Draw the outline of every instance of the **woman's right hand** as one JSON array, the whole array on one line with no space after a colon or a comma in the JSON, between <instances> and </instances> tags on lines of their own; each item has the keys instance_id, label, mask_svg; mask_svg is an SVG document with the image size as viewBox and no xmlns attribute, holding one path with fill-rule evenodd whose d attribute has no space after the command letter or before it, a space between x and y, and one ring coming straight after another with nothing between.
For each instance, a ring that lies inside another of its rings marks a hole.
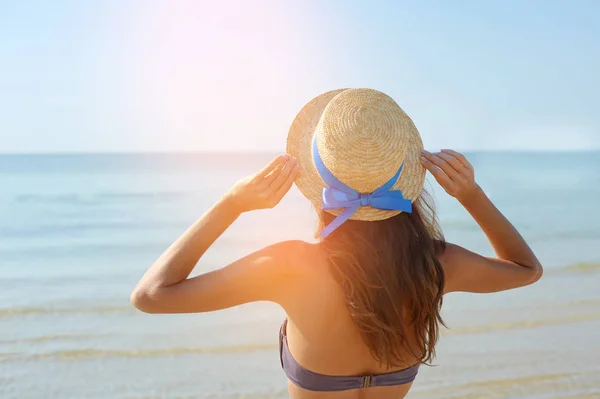
<instances>
[{"instance_id":1,"label":"woman's right hand","mask_svg":"<svg viewBox=\"0 0 600 399\"><path fill-rule=\"evenodd\" d=\"M463 155L453 150L444 149L436 153L431 153L425 150L422 150L421 160L425 168L433 175L436 180L448 194L456 198L459 202L464 203L477 194L482 190L475 181L473 167Z\"/></svg>"}]
</instances>

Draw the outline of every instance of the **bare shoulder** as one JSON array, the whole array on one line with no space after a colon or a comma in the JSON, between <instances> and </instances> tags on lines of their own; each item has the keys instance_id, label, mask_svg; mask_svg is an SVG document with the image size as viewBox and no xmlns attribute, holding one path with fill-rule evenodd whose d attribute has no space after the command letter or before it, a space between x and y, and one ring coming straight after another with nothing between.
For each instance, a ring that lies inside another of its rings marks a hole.
<instances>
[{"instance_id":1,"label":"bare shoulder","mask_svg":"<svg viewBox=\"0 0 600 399\"><path fill-rule=\"evenodd\" d=\"M315 268L309 266L319 261L321 255L318 249L318 245L300 240L290 240L277 243L263 249L274 258L281 261L275 262L286 272L291 274L300 275L308 273Z\"/></svg>"},{"instance_id":2,"label":"bare shoulder","mask_svg":"<svg viewBox=\"0 0 600 399\"><path fill-rule=\"evenodd\" d=\"M290 240L280 242L267 246L255 253L256 256L262 259L262 263L269 269L268 274L275 277L279 278L281 282L288 286L301 283L304 277L308 277L309 274L314 273L315 269L312 265L319 262L319 256L318 245L313 244L300 240Z\"/></svg>"},{"instance_id":3,"label":"bare shoulder","mask_svg":"<svg viewBox=\"0 0 600 399\"><path fill-rule=\"evenodd\" d=\"M291 301L293 302L297 301L299 295L303 296L314 281L319 279L319 274L323 272L326 268L318 267L323 261L323 256L318 245L300 240L290 240L277 243L263 249L271 259L271 267L275 269L271 274L276 276L280 283L281 290L278 290L276 301L283 306Z\"/></svg>"},{"instance_id":4,"label":"bare shoulder","mask_svg":"<svg viewBox=\"0 0 600 399\"><path fill-rule=\"evenodd\" d=\"M444 270L446 277L446 279L451 278L456 270L456 265L460 264L461 254L461 249L463 248L451 243L445 243L443 252L438 254L438 258Z\"/></svg>"}]
</instances>

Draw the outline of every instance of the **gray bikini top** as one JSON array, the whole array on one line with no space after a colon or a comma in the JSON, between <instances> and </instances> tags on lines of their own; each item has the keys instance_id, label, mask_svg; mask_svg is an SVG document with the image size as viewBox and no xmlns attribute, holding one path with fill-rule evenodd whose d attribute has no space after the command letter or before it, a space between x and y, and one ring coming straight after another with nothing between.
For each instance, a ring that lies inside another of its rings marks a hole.
<instances>
[{"instance_id":1,"label":"gray bikini top","mask_svg":"<svg viewBox=\"0 0 600 399\"><path fill-rule=\"evenodd\" d=\"M287 322L287 318L280 328L279 339L279 346L281 365L289 380L301 388L312 391L339 391L380 386L392 386L405 384L413 381L418 373L419 364L410 367L405 369L390 373L374 375L356 376L332 376L315 373L308 370L299 365L292 356L288 348L286 332Z\"/></svg>"}]
</instances>

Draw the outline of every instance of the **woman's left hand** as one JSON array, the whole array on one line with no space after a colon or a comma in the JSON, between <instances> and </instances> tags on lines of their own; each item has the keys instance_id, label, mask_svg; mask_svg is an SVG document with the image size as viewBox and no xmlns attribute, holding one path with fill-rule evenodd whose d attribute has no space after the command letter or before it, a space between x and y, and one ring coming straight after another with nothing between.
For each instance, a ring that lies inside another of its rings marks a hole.
<instances>
[{"instance_id":1,"label":"woman's left hand","mask_svg":"<svg viewBox=\"0 0 600 399\"><path fill-rule=\"evenodd\" d=\"M272 208L276 206L288 191L291 187L299 171L299 167L295 159L289 155L285 154L279 156L270 162L267 166L257 173L249 176L237 182L228 192L226 196L240 213L260 209Z\"/></svg>"}]
</instances>

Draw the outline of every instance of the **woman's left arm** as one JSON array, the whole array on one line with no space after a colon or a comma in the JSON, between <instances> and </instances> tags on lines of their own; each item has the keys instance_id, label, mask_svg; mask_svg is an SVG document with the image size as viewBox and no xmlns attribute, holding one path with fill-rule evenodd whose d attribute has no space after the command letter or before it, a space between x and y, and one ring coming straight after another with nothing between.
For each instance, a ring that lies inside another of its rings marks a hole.
<instances>
[{"instance_id":1,"label":"woman's left arm","mask_svg":"<svg viewBox=\"0 0 600 399\"><path fill-rule=\"evenodd\" d=\"M132 293L131 300L135 307L147 313L191 313L217 310L253 301L264 300L277 301L285 282L293 272L287 265L286 261L294 244L288 241L270 246L249 255L221 269L216 270L191 278L187 278L201 257L215 241L243 212L274 207L289 190L299 170L294 158L284 155L275 159L259 172L238 182L215 204L164 252L144 275Z\"/></svg>"}]
</instances>

